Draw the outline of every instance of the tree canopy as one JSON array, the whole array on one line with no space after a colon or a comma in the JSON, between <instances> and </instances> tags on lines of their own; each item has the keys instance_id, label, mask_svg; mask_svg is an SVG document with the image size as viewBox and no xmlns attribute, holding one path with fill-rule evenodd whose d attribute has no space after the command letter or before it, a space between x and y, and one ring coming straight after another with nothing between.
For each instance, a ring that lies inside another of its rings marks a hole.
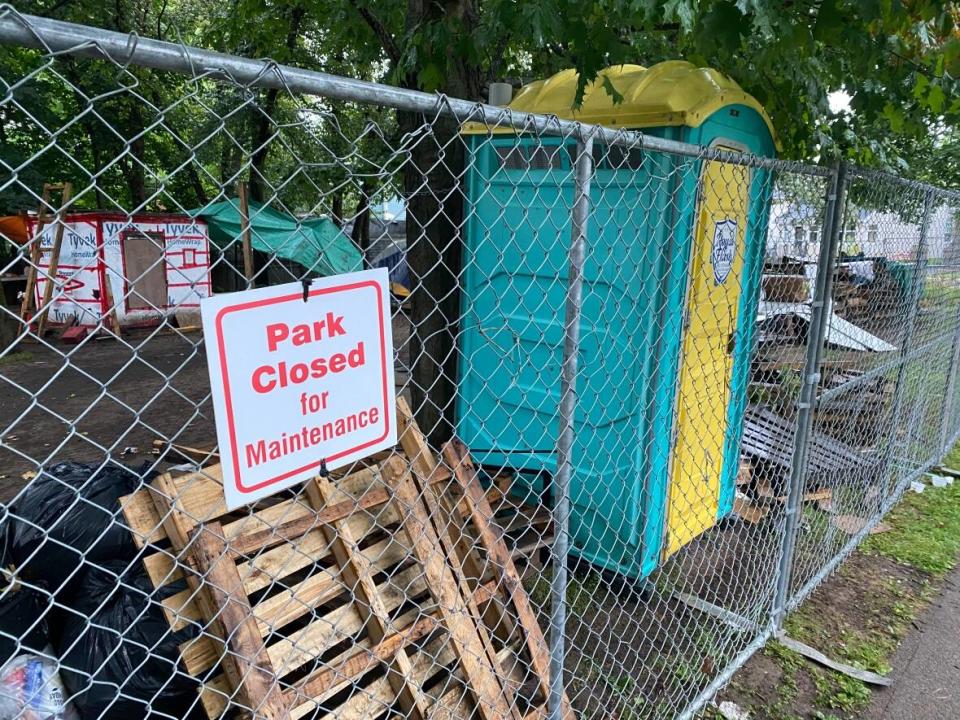
<instances>
[{"instance_id":1,"label":"tree canopy","mask_svg":"<svg viewBox=\"0 0 960 720\"><path fill-rule=\"evenodd\" d=\"M568 0L271 0L114 0L31 0L20 5L25 12L362 78L481 101L490 80L528 81L570 66L580 70L582 87L606 66L629 62L647 65L676 57L717 68L735 79L764 105L773 120L786 158L824 161L840 157L918 177L957 183L952 167L960 105L956 77L960 71L960 16L956 3L939 0L599 0L590 3ZM262 199L275 193L286 160L318 158L317 141L342 151L372 123L391 135L398 131L393 114L377 108L315 103L319 113L337 123L319 122L282 143L270 142L277 127L304 110L281 91L227 92L130 67L123 69L61 56L55 70L18 89L18 101L37 116L25 122L3 109L1 141L10 166L36 155L21 180L60 177L71 170L62 153L50 151L36 121L51 129L67 126L60 136L84 167L100 170L97 195L79 199L80 204L139 206L161 181L172 205L204 204L249 164L252 196ZM360 203L363 170L357 167L352 181L334 168L320 169L283 186L296 211L312 211L305 199L318 183L340 190L337 203ZM0 77L10 83L41 62L38 52L6 47L0 49ZM387 144L382 130L355 156L361 165L383 155ZM850 96L849 109L830 111L829 94L842 89ZM160 108L167 134L146 131ZM165 179L147 171L161 161L172 172ZM5 211L27 199L6 191ZM617 88L608 82L606 89L617 98ZM120 83L129 93L111 93ZM65 79L75 91L64 94Z\"/></svg>"},{"instance_id":2,"label":"tree canopy","mask_svg":"<svg viewBox=\"0 0 960 720\"><path fill-rule=\"evenodd\" d=\"M843 156L868 164L909 171L896 139L927 137L933 124L956 125L960 110L956 78L960 70L960 40L957 4L935 0L671 0L665 2L613 0L585 3L567 0L509 1L457 0L441 4L412 0L343 0L319 3L352 41L351 49L370 61L385 56L390 62L390 81L479 99L485 82L504 77L538 78L571 65L579 70L584 84L605 66L628 62L648 65L671 58L717 68L735 79L768 109L788 158L805 160ZM850 112L829 110L829 93L844 89L851 97ZM249 0L266 12L263 0Z\"/></svg>"}]
</instances>

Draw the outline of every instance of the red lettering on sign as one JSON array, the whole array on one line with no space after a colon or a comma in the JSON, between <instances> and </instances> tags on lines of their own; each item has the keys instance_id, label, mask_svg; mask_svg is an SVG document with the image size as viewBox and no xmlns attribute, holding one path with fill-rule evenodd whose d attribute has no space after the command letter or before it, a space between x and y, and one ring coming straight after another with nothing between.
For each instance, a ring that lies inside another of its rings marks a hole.
<instances>
[{"instance_id":1,"label":"red lettering on sign","mask_svg":"<svg viewBox=\"0 0 960 720\"><path fill-rule=\"evenodd\" d=\"M223 324L227 314L289 302L303 302L301 293L244 302L222 308L216 314L217 353L222 381L229 445L227 449L233 464L232 485L241 493L251 493L315 469L321 464L321 457L314 457L302 466L249 485L242 484L240 469L241 453L249 469L373 425L383 424L383 431L375 438L365 440L322 459L331 463L382 443L392 432L389 408L394 399L389 396L388 364L393 356L386 343L387 329L381 285L377 282L362 281L311 290L307 297L312 298L335 293L373 290L379 335L378 382L383 388L378 406L322 422L318 425L302 427L300 431L271 439L244 439L242 451L238 441ZM359 341L351 350L327 355L319 354L311 360L289 364L284 360L260 366L249 377L250 386L257 393L262 394L361 367L368 361L364 341ZM308 323L293 325L283 322L269 323L265 329L268 352L276 352L288 343L297 347L329 338L347 335L343 316L325 311L323 318Z\"/></svg>"}]
</instances>

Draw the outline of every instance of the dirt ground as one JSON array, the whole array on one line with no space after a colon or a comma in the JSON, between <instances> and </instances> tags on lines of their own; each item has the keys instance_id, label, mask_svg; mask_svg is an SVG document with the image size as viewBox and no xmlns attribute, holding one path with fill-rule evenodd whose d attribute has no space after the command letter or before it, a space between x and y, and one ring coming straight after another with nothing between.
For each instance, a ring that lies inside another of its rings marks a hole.
<instances>
[{"instance_id":1,"label":"dirt ground","mask_svg":"<svg viewBox=\"0 0 960 720\"><path fill-rule=\"evenodd\" d=\"M43 465L63 460L99 463L110 457L132 465L151 459L152 442L156 437L191 446L212 447L216 442L202 337L199 332L152 331L128 331L122 340L92 340L80 347L63 345L54 340L52 350L37 343L23 343L0 366L0 430L3 434L0 450L0 502L9 502L25 483L22 473L35 472Z\"/></svg>"},{"instance_id":2,"label":"dirt ground","mask_svg":"<svg viewBox=\"0 0 960 720\"><path fill-rule=\"evenodd\" d=\"M571 701L587 718L614 717L624 720L647 717L663 717L693 698L726 663L752 639L752 632L738 632L726 624L679 602L676 593L688 593L757 620L763 619L771 594L769 583L783 525L773 518L757 527L731 520L703 535L646 582L627 583L584 566L576 569L571 585L569 631L571 652L567 655ZM194 447L214 448L215 434L202 334L138 331L126 333L123 340L90 341L82 347L55 345L54 351L35 344L18 347L19 354L0 365L0 400L3 440L0 446L0 502L8 503L26 483L21 474L62 459L102 463L108 456L130 465L162 460L151 453L153 440L159 438ZM548 598L540 593L541 621L547 627ZM395 328L403 367L404 328Z\"/></svg>"},{"instance_id":3,"label":"dirt ground","mask_svg":"<svg viewBox=\"0 0 960 720\"><path fill-rule=\"evenodd\" d=\"M774 514L758 526L730 520L703 535L644 582L629 583L588 567L576 567L570 589L568 691L583 717L628 720L671 716L691 701L756 634L750 629L739 631L726 622L685 605L679 598L685 593L759 623L766 620L773 590L771 583L782 531L782 518ZM27 482L22 476L61 459L95 463L111 458L130 465L167 460L151 453L156 438L194 447L214 448L215 434L202 334L166 330L127 331L122 339L88 340L83 346L24 344L0 363L0 503L9 503ZM917 580L894 567L871 571L854 561L818 590L808 604L830 633L840 632L829 620L836 615L848 622L847 607L857 623L882 623L883 603L863 603L865 587L872 598L892 580L909 585ZM774 701L783 676L776 659L760 653L750 661L726 696L759 708ZM400 368L405 367L407 332L402 323L394 328ZM539 586L532 589L545 628L549 600ZM818 691L810 678L798 677L798 698ZM756 714L757 718L809 717Z\"/></svg>"},{"instance_id":4,"label":"dirt ground","mask_svg":"<svg viewBox=\"0 0 960 720\"><path fill-rule=\"evenodd\" d=\"M895 644L906 628L898 625L898 618L905 617L905 608L921 602L927 591L928 576L919 571L885 558L855 552L832 577L819 586L787 624L788 633L838 660L856 663L876 671L887 668L869 666L875 662L872 647L889 648ZM838 681L839 676L794 655L773 644L751 658L717 699L717 703L730 700L749 712L753 720L853 720L862 716L863 702L869 699L853 682Z\"/></svg>"},{"instance_id":5,"label":"dirt ground","mask_svg":"<svg viewBox=\"0 0 960 720\"><path fill-rule=\"evenodd\" d=\"M122 340L88 338L81 346L69 345L48 337L47 344L23 342L0 360L0 503L9 503L26 483L23 473L37 472L41 466L66 460L97 464L111 458L132 466L160 459L150 452L156 439L204 449L215 449L216 440L202 332L184 332L168 328L125 330ZM398 388L404 383L408 351L409 324L402 313L397 313L394 323L394 344L398 351Z\"/></svg>"}]
</instances>

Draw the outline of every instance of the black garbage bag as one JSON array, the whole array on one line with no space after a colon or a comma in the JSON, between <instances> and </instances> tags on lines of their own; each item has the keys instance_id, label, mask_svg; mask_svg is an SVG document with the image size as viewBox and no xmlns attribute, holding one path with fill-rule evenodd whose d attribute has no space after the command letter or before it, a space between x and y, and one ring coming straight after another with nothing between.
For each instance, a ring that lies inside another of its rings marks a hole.
<instances>
[{"instance_id":1,"label":"black garbage bag","mask_svg":"<svg viewBox=\"0 0 960 720\"><path fill-rule=\"evenodd\" d=\"M51 597L24 586L16 584L0 589L0 668L19 654L42 654L49 642L47 615Z\"/></svg>"},{"instance_id":2,"label":"black garbage bag","mask_svg":"<svg viewBox=\"0 0 960 720\"><path fill-rule=\"evenodd\" d=\"M199 711L197 680L188 676L180 660L179 645L198 635L195 625L174 633L159 606L160 599L138 561L132 563L110 562L103 568L89 568L79 577L78 590L60 620L55 646L61 661L61 676L71 698L84 718L116 719L145 718L156 712L178 718L192 717ZM164 594L182 590L184 586L171 585Z\"/></svg>"},{"instance_id":3,"label":"black garbage bag","mask_svg":"<svg viewBox=\"0 0 960 720\"><path fill-rule=\"evenodd\" d=\"M150 465L146 464L138 471L118 464L89 465L72 462L63 462L44 469L9 508L7 560L15 566L20 577L32 583L46 588L59 599L62 593L70 594L64 583L72 582L83 561L98 564L117 559L128 560L137 552L129 531L123 524L118 499L135 490L143 481Z\"/></svg>"}]
</instances>

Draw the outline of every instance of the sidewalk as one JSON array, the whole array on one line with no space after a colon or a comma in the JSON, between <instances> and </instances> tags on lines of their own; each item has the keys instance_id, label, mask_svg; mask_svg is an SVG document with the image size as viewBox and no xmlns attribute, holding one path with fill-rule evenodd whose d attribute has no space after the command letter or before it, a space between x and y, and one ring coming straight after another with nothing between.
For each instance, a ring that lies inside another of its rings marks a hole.
<instances>
[{"instance_id":1,"label":"sidewalk","mask_svg":"<svg viewBox=\"0 0 960 720\"><path fill-rule=\"evenodd\" d=\"M960 566L947 575L941 595L934 602L915 622L915 626L891 660L893 684L888 688L876 689L870 706L863 716L864 720L944 720L950 718L960 718Z\"/></svg>"}]
</instances>

